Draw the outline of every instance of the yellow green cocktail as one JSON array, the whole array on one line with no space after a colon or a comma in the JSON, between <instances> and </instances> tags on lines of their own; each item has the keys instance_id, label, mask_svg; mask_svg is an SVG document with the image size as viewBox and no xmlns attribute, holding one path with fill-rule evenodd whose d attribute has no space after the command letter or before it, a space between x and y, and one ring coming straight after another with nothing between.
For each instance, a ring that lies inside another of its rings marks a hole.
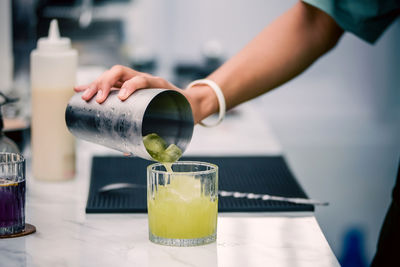
<instances>
[{"instance_id":1,"label":"yellow green cocktail","mask_svg":"<svg viewBox=\"0 0 400 267\"><path fill-rule=\"evenodd\" d=\"M173 173L166 171L162 164L158 163L153 164L148 167L147 176L147 203L149 223L150 240L156 243L168 245L183 246L189 246L205 244L215 241L216 237L218 209L218 190L217 186L218 182L218 167L208 163L184 161L179 161L172 164Z\"/></svg>"},{"instance_id":2,"label":"yellow green cocktail","mask_svg":"<svg viewBox=\"0 0 400 267\"><path fill-rule=\"evenodd\" d=\"M181 150L176 145L172 144L168 146L164 140L156 134L150 134L143 138L144 144L150 155L158 162L149 166L147 171L148 185L147 199L148 207L149 231L151 241L159 244L181 246L188 246L205 244L215 241L216 235L218 204L217 186L218 182L218 167L212 164L199 162L176 162L182 154Z\"/></svg>"},{"instance_id":3,"label":"yellow green cocktail","mask_svg":"<svg viewBox=\"0 0 400 267\"><path fill-rule=\"evenodd\" d=\"M217 211L218 205L216 196L211 198L210 195L203 195L201 192L201 183L199 179L194 179L193 176L185 175L175 175L171 180L170 184L158 186L158 190L153 197L148 197L149 228L152 234L159 237L169 238L188 239L201 238L209 236L215 233L216 229L217 215Z\"/></svg>"}]
</instances>

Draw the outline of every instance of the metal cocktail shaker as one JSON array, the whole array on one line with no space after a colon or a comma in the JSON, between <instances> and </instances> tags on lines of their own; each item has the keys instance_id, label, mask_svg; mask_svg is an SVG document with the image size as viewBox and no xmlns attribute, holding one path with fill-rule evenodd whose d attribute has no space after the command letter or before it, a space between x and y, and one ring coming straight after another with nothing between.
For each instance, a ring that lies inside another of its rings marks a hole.
<instances>
[{"instance_id":1,"label":"metal cocktail shaker","mask_svg":"<svg viewBox=\"0 0 400 267\"><path fill-rule=\"evenodd\" d=\"M184 152L192 137L194 123L191 108L189 103L185 97L180 93L176 91L164 89L144 89L137 91L124 101L122 101L117 97L118 91L112 91L105 102L101 104L97 103L94 98L87 102L81 98L82 93L75 94L70 100L66 109L65 117L67 126L72 134L81 139L106 146L123 152L127 152L144 159L153 160L147 151L143 143L143 136L152 133L156 133L168 143L176 145Z\"/></svg>"}]
</instances>

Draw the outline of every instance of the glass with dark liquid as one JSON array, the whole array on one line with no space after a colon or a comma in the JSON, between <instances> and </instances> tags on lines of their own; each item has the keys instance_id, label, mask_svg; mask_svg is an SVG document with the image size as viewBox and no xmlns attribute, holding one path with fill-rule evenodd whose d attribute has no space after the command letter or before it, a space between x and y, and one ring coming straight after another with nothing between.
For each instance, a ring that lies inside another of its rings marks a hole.
<instances>
[{"instance_id":1,"label":"glass with dark liquid","mask_svg":"<svg viewBox=\"0 0 400 267\"><path fill-rule=\"evenodd\" d=\"M1 152L0 155L0 235L9 235L18 233L23 231L25 227L25 160L22 155L15 153L7 153Z\"/></svg>"}]
</instances>

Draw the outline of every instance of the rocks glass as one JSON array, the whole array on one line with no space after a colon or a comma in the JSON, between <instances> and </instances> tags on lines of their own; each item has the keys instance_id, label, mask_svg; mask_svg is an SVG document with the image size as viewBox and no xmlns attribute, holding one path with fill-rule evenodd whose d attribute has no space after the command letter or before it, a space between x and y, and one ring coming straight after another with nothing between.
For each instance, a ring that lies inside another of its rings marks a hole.
<instances>
[{"instance_id":1,"label":"rocks glass","mask_svg":"<svg viewBox=\"0 0 400 267\"><path fill-rule=\"evenodd\" d=\"M179 161L172 164L172 168L173 172L167 172L165 166L158 162L147 167L147 193L149 228L149 239L153 242L158 244L176 246L190 246L201 245L214 242L216 238L218 207L218 166L209 163L186 161Z\"/></svg>"}]
</instances>

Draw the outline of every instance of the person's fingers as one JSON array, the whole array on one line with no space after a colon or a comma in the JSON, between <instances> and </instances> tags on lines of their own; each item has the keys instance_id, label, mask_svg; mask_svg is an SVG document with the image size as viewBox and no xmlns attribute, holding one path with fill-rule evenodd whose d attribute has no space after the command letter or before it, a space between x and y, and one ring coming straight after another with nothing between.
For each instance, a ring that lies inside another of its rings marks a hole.
<instances>
[{"instance_id":1,"label":"person's fingers","mask_svg":"<svg viewBox=\"0 0 400 267\"><path fill-rule=\"evenodd\" d=\"M111 90L112 85L109 80L107 80L99 83L97 87L96 101L99 103L103 103L106 99L108 97L109 93Z\"/></svg>"},{"instance_id":2,"label":"person's fingers","mask_svg":"<svg viewBox=\"0 0 400 267\"><path fill-rule=\"evenodd\" d=\"M96 98L97 103L102 103L105 101L109 94L112 88L119 87L121 87L124 81L131 78L138 73L134 70L120 65L114 65L109 71L105 72L99 80L98 85L98 90Z\"/></svg>"},{"instance_id":3,"label":"person's fingers","mask_svg":"<svg viewBox=\"0 0 400 267\"><path fill-rule=\"evenodd\" d=\"M159 77L149 75L149 74L142 73L125 82L121 87L121 89L118 95L119 99L123 101L127 99L130 95L138 89L151 88L163 88L178 89L170 84L165 80Z\"/></svg>"},{"instance_id":4,"label":"person's fingers","mask_svg":"<svg viewBox=\"0 0 400 267\"><path fill-rule=\"evenodd\" d=\"M76 92L80 92L85 90L88 89L89 85L90 87L90 84L86 84L84 85L79 85L74 87L74 91Z\"/></svg>"},{"instance_id":5,"label":"person's fingers","mask_svg":"<svg viewBox=\"0 0 400 267\"><path fill-rule=\"evenodd\" d=\"M136 76L131 79L127 81L122 85L119 93L118 94L119 99L122 100L122 101L127 99L135 90L148 87L149 83L148 82L148 78L147 78L143 76Z\"/></svg>"},{"instance_id":6,"label":"person's fingers","mask_svg":"<svg viewBox=\"0 0 400 267\"><path fill-rule=\"evenodd\" d=\"M86 101L88 101L96 94L98 90L97 89L97 85L94 81L94 83L90 84L88 88L86 89L82 95L82 99Z\"/></svg>"},{"instance_id":7,"label":"person's fingers","mask_svg":"<svg viewBox=\"0 0 400 267\"><path fill-rule=\"evenodd\" d=\"M98 83L98 90L96 98L96 102L100 103L104 102L107 97L108 96L111 89L117 83L121 83L120 80L123 80L124 76L128 75L124 72L128 72L128 68L124 67L120 65L116 65L111 68L111 69L107 71L99 78Z\"/></svg>"},{"instance_id":8,"label":"person's fingers","mask_svg":"<svg viewBox=\"0 0 400 267\"><path fill-rule=\"evenodd\" d=\"M95 94L97 103L103 103L106 99L112 90L120 90L118 97L123 101L127 99L130 95L138 89L151 88L164 88L166 89L181 90L164 79L150 75L152 74L138 72L132 69L119 65L114 65L111 69L106 71L102 75L89 85L81 85L74 88L77 93L83 91L82 99L89 101Z\"/></svg>"},{"instance_id":9,"label":"person's fingers","mask_svg":"<svg viewBox=\"0 0 400 267\"><path fill-rule=\"evenodd\" d=\"M96 102L100 103L104 102L112 88L120 88L123 82L128 79L132 78L137 72L135 70L119 65L115 65L110 69L106 71L93 82L89 85L85 85L77 86L73 89L77 92L85 91L84 92L81 98L87 101L91 99L96 94Z\"/></svg>"},{"instance_id":10,"label":"person's fingers","mask_svg":"<svg viewBox=\"0 0 400 267\"><path fill-rule=\"evenodd\" d=\"M114 85L113 88L117 88L120 89L123 83L121 81L117 81Z\"/></svg>"}]
</instances>

